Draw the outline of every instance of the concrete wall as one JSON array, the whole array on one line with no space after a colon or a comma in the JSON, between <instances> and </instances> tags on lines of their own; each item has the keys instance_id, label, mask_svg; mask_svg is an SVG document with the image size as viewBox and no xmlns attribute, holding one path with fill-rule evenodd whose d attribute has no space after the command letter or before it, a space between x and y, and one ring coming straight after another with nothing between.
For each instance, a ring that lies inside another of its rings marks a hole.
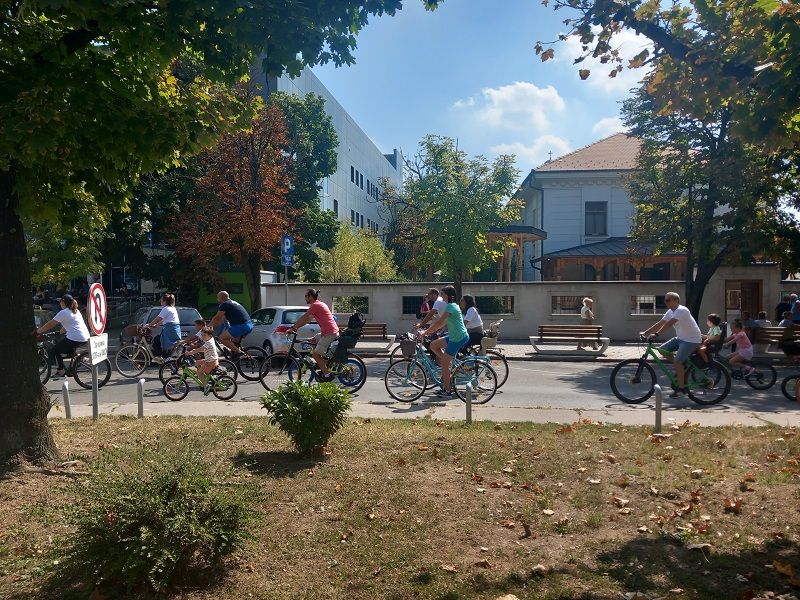
<instances>
[{"instance_id":1,"label":"concrete wall","mask_svg":"<svg viewBox=\"0 0 800 600\"><path fill-rule=\"evenodd\" d=\"M531 335L536 335L538 324L579 324L578 314L553 314L553 297L593 297L596 323L604 326L604 334L614 340L634 340L639 332L658 320L664 312L662 308L654 307L651 314L631 314L632 297L650 295L662 298L667 291L676 291L685 297L683 281L630 281L596 282L571 281L559 282L465 283L462 292L478 296L508 296L513 307L508 313L482 314L484 324L502 318L501 339L526 339ZM366 315L369 321L387 323L388 334L401 334L409 330L418 320L414 314L403 314L403 296L417 299L409 302L415 311L428 287L441 288L448 284L442 282L426 283L410 283L338 284L312 284L321 291L320 299L330 305L333 297L340 296L358 296L367 298L369 309ZM733 280L760 280L762 284L762 306L770 315L783 289L777 267L721 268L705 293L701 316L715 312L725 317L725 282ZM285 284L270 284L266 286L266 306L285 304ZM306 283L288 284L288 305L304 305L304 292L310 285ZM339 323L346 323L347 314L338 313ZM705 320L701 319L701 328L705 328Z\"/></svg>"}]
</instances>

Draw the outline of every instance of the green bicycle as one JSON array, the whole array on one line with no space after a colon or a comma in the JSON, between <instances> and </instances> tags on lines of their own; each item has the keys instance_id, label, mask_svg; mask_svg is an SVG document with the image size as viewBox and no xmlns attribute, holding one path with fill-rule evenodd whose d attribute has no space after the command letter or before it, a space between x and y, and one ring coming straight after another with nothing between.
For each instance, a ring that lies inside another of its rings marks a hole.
<instances>
[{"instance_id":1,"label":"green bicycle","mask_svg":"<svg viewBox=\"0 0 800 600\"><path fill-rule=\"evenodd\" d=\"M641 358L624 360L615 366L610 375L610 385L615 396L624 402L631 404L637 404L643 402L652 396L657 379L656 371L647 360L649 356L669 380L673 389L677 389L678 385L675 376L661 358L662 355L673 355L665 351L660 351L657 346L649 342ZM705 366L699 367L691 358L700 358L693 355L685 362L685 386L690 399L700 405L711 405L721 402L728 394L731 388L731 378L728 370L711 358ZM644 341L644 337L640 337L640 341Z\"/></svg>"},{"instance_id":2,"label":"green bicycle","mask_svg":"<svg viewBox=\"0 0 800 600\"><path fill-rule=\"evenodd\" d=\"M189 388L187 379L193 379L203 390L203 384L197 373L187 362L185 348L177 360L182 369L181 374L169 378L163 385L163 390L166 397L174 402L184 399L188 394ZM207 375L206 384L210 386L208 391L221 400L228 400L234 397L238 390L237 382L225 373L224 369L217 367Z\"/></svg>"}]
</instances>

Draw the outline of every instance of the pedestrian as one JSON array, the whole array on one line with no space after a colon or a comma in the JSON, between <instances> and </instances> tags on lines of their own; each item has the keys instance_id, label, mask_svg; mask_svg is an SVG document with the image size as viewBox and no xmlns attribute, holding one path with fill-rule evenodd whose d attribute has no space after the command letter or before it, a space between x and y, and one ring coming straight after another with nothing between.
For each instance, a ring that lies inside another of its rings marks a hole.
<instances>
[{"instance_id":1,"label":"pedestrian","mask_svg":"<svg viewBox=\"0 0 800 600\"><path fill-rule=\"evenodd\" d=\"M799 302L797 294L790 294L790 301L792 305L791 311L793 320L795 324L800 324L800 300Z\"/></svg>"},{"instance_id":2,"label":"pedestrian","mask_svg":"<svg viewBox=\"0 0 800 600\"><path fill-rule=\"evenodd\" d=\"M160 298L161 310L154 320L146 326L153 328L161 324L163 329L160 334L153 339L153 349L157 356L165 357L170 349L181 340L180 320L175 306L175 295L167 293Z\"/></svg>"},{"instance_id":3,"label":"pedestrian","mask_svg":"<svg viewBox=\"0 0 800 600\"><path fill-rule=\"evenodd\" d=\"M684 363L689 357L702 343L702 333L694 318L688 308L680 304L680 296L675 292L668 292L663 299L668 308L661 320L640 334L647 337L648 341L652 341L663 331L671 327L675 328L675 336L660 346L657 350L666 351L665 355L673 364L675 368L678 387L669 397L676 398L688 393L685 383L685 370Z\"/></svg>"},{"instance_id":4,"label":"pedestrian","mask_svg":"<svg viewBox=\"0 0 800 600\"><path fill-rule=\"evenodd\" d=\"M74 350L88 341L90 336L88 329L78 309L78 303L71 295L66 294L59 299L61 310L49 321L36 330L37 335L45 332L59 325L66 329L66 337L58 342L48 351L51 363L57 364L57 370L52 379L60 379L65 377L65 367L62 354L74 354Z\"/></svg>"},{"instance_id":5,"label":"pedestrian","mask_svg":"<svg viewBox=\"0 0 800 600\"><path fill-rule=\"evenodd\" d=\"M766 311L760 311L752 329L750 333L751 341L756 341L759 336L759 328L772 327L772 322L768 320ZM754 344L754 352L768 352L770 344L758 343L760 344Z\"/></svg>"},{"instance_id":6,"label":"pedestrian","mask_svg":"<svg viewBox=\"0 0 800 600\"><path fill-rule=\"evenodd\" d=\"M428 301L428 296L424 295L420 306L416 315L416 319L423 319L431 309L430 305Z\"/></svg>"},{"instance_id":7,"label":"pedestrian","mask_svg":"<svg viewBox=\"0 0 800 600\"><path fill-rule=\"evenodd\" d=\"M593 299L586 296L583 301L580 313L580 321L581 325L592 325L594 319L593 306ZM577 349L580 350L590 344L587 342L578 342ZM591 345L593 350L598 350L598 346L596 342L592 342Z\"/></svg>"},{"instance_id":8,"label":"pedestrian","mask_svg":"<svg viewBox=\"0 0 800 600\"><path fill-rule=\"evenodd\" d=\"M779 322L783 317L784 312L791 311L792 305L788 294L784 294L782 297L780 302L776 305L775 310L775 321Z\"/></svg>"}]
</instances>

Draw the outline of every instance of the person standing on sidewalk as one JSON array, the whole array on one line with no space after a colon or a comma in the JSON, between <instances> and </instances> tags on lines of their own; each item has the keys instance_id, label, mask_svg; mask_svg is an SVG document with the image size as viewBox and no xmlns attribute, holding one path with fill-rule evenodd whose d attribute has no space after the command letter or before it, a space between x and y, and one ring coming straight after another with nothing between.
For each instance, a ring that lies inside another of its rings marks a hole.
<instances>
[{"instance_id":1,"label":"person standing on sidewalk","mask_svg":"<svg viewBox=\"0 0 800 600\"><path fill-rule=\"evenodd\" d=\"M652 341L664 330L674 327L676 336L661 345L658 349L674 354L665 354L672 362L675 367L678 387L669 397L676 398L687 393L685 385L685 370L683 364L689 357L702 343L702 333L698 325L688 308L680 304L680 295L674 292L668 292L663 299L668 309L661 320L639 334L647 337L648 341Z\"/></svg>"}]
</instances>

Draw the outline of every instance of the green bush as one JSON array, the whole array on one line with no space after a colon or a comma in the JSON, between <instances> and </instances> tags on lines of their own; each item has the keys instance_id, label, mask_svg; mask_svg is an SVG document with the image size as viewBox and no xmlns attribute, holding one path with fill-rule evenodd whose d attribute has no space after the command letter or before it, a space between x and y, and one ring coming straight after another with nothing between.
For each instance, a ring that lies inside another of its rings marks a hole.
<instances>
[{"instance_id":1,"label":"green bush","mask_svg":"<svg viewBox=\"0 0 800 600\"><path fill-rule=\"evenodd\" d=\"M95 474L78 489L79 502L73 510L70 521L78 528L70 547L71 560L64 562L71 572L93 573L96 582L132 591L149 587L157 591L180 586L206 583L221 572L224 557L239 549L248 535L250 521L254 515L247 502L256 494L250 486L237 486L232 489L213 480L211 467L195 452L144 449L135 453L105 452Z\"/></svg>"},{"instance_id":2,"label":"green bush","mask_svg":"<svg viewBox=\"0 0 800 600\"><path fill-rule=\"evenodd\" d=\"M334 383L326 383L307 385L301 381L290 381L286 385L268 393L261 398L262 407L271 413L270 424L277 424L281 430L289 436L297 449L304 454L319 452L327 443L334 433L344 425L351 404L349 392L341 389Z\"/></svg>"}]
</instances>

